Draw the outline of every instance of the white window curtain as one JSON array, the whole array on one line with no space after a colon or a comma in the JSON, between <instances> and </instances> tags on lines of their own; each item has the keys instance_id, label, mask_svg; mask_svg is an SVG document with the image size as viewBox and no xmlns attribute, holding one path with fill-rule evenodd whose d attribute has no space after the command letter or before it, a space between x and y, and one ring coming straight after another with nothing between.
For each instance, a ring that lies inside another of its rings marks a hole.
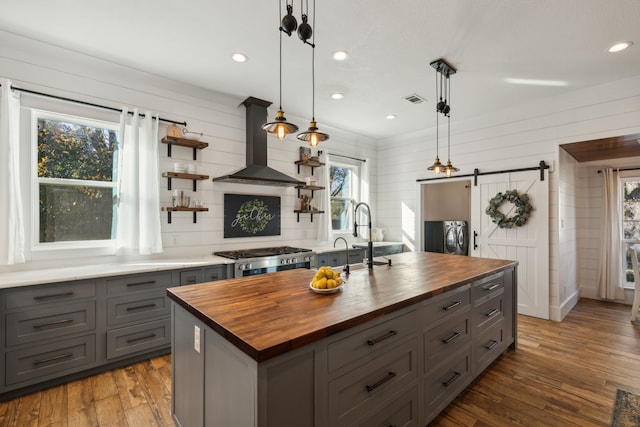
<instances>
[{"instance_id":1,"label":"white window curtain","mask_svg":"<svg viewBox=\"0 0 640 427\"><path fill-rule=\"evenodd\" d=\"M161 228L160 220L158 149L158 120L153 118L151 112L145 112L145 118L140 117L137 109L133 109L133 115L128 114L128 110L123 108L120 124L119 180L116 249L118 255L133 254L145 255L162 252Z\"/></svg>"},{"instance_id":2,"label":"white window curtain","mask_svg":"<svg viewBox=\"0 0 640 427\"><path fill-rule=\"evenodd\" d=\"M11 90L12 81L3 77L0 81L2 92L2 97L0 107L0 204L3 208L0 208L0 265L8 265L25 262L25 236L22 197L20 191L19 127L20 101L19 94Z\"/></svg>"},{"instance_id":3,"label":"white window curtain","mask_svg":"<svg viewBox=\"0 0 640 427\"><path fill-rule=\"evenodd\" d=\"M602 221L600 262L598 280L599 294L601 298L611 300L624 299L622 279L624 255L622 248L621 196L619 174L611 168L605 168L602 174L604 178L603 213Z\"/></svg>"},{"instance_id":4,"label":"white window curtain","mask_svg":"<svg viewBox=\"0 0 640 427\"><path fill-rule=\"evenodd\" d=\"M317 224L317 240L323 242L332 242L333 236L331 218L331 208L329 175L330 167L330 159L326 152L319 152L319 161L326 164L325 166L316 169L318 175L317 177L319 185L325 187L325 190L315 192L314 195L317 199L317 205L318 209L323 211L326 213L316 216L319 218Z\"/></svg>"}]
</instances>

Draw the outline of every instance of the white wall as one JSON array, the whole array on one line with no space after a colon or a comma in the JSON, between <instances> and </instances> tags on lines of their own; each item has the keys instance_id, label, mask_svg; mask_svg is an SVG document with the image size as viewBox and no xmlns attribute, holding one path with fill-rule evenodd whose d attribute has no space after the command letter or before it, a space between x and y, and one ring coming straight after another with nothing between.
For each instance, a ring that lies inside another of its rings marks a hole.
<instances>
[{"instance_id":1,"label":"white wall","mask_svg":"<svg viewBox=\"0 0 640 427\"><path fill-rule=\"evenodd\" d=\"M558 233L551 233L551 239L557 239L557 241L551 240L550 245L558 245L557 269L559 282L556 295L550 297L559 301L563 311L560 317L564 317L575 304L580 297L579 286L579 262L577 236L580 229L577 222L579 214L577 201L580 190L578 171L578 162L561 148L559 152L558 183L558 218Z\"/></svg>"},{"instance_id":2,"label":"white wall","mask_svg":"<svg viewBox=\"0 0 640 427\"><path fill-rule=\"evenodd\" d=\"M160 144L160 167L162 171L173 170L173 162L195 163L198 172L214 177L237 171L245 166L245 109L240 104L246 96L260 96L249 93L242 97L235 97L191 86L5 32L0 31L0 76L12 79L15 86L118 108L124 106L157 112L164 118L188 122L188 130L205 133L202 140L209 143L209 147L198 152L196 162L192 162L192 150L181 147L173 147L172 158L167 158L167 146ZM167 213L161 213L164 256L183 256L206 255L215 250L290 244L316 245L317 220L310 222L309 215L301 215L300 222L296 222L297 194L295 188L221 183L215 183L210 180L198 182L197 193L191 193L191 181L173 180L172 187L186 189L193 199L202 200L209 211L200 213L194 225L191 213L175 212L172 216L172 224L167 224ZM224 193L242 193L280 196L282 209L281 236L223 239L223 197ZM371 171L376 171L376 147L371 139L323 125L320 114L319 127L332 138L318 147L332 152L369 159ZM269 135L268 150L268 166L302 180L309 172L306 167L299 176L294 161L299 158L298 150L302 143L291 136L282 142ZM161 205L171 205L171 192L167 190L167 180L161 179ZM288 118L304 129L308 127L309 117L296 117L288 114ZM376 206L376 175L372 172L372 209ZM160 134L165 136L167 123L161 123ZM268 117L274 117L275 109L271 106ZM117 121L118 114L113 112L113 119ZM23 94L24 99L36 97Z\"/></svg>"},{"instance_id":3,"label":"white wall","mask_svg":"<svg viewBox=\"0 0 640 427\"><path fill-rule=\"evenodd\" d=\"M471 174L474 168L486 171L536 166L542 159L553 166L550 175L549 226L550 234L550 310L552 319L559 321L569 309L571 290L578 285L565 283L560 292L558 225L560 221L557 167L559 163L558 144L636 133L640 131L640 76L588 89L574 92L569 95L526 104L494 114L481 116L469 121L451 123L451 160L461 170L458 174ZM384 158L387 165L395 166L378 169L378 216L390 240L404 240L410 248L417 235L407 230L416 229L420 206L417 179L432 176L426 169L435 157L435 132L430 130L379 141L378 158ZM460 94L458 100L464 99L464 94ZM572 282L578 279L569 277Z\"/></svg>"}]
</instances>

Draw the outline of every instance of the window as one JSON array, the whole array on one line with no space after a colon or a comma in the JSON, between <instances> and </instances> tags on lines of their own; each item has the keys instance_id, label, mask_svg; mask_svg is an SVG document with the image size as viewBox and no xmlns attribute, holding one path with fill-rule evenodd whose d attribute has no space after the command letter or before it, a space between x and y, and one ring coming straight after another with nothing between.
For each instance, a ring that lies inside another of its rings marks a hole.
<instances>
[{"instance_id":1,"label":"window","mask_svg":"<svg viewBox=\"0 0 640 427\"><path fill-rule=\"evenodd\" d=\"M628 255L628 247L634 247L636 251L640 251L640 177L622 178L622 212L623 238L626 263L626 278L624 286L633 288L634 284L633 272L630 259Z\"/></svg>"},{"instance_id":2,"label":"window","mask_svg":"<svg viewBox=\"0 0 640 427\"><path fill-rule=\"evenodd\" d=\"M90 245L100 247L100 242L109 243L115 238L116 214L115 198L117 189L118 124L41 111L32 110L32 132L35 142L35 164L33 200L34 224L33 239L36 246L45 247L57 244L75 242L75 248Z\"/></svg>"},{"instance_id":3,"label":"window","mask_svg":"<svg viewBox=\"0 0 640 427\"><path fill-rule=\"evenodd\" d=\"M360 176L360 166L356 164L332 162L329 171L329 181L331 204L331 219L333 231L340 232L351 232L353 225L353 218L352 216L353 206L351 202L359 199Z\"/></svg>"}]
</instances>

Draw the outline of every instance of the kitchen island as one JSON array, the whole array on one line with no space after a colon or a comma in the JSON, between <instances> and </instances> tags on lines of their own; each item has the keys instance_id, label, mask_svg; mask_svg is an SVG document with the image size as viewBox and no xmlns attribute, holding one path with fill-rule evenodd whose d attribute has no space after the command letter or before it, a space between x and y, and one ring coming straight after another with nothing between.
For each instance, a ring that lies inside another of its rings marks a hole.
<instances>
[{"instance_id":1,"label":"kitchen island","mask_svg":"<svg viewBox=\"0 0 640 427\"><path fill-rule=\"evenodd\" d=\"M326 296L312 292L308 285L316 271L301 269L169 289L167 293L172 302L173 363L172 376L172 411L177 424L184 427L207 426L272 426L425 425L508 347L516 348L516 262L419 252L409 252L390 256L392 265L353 271L338 292Z\"/></svg>"}]
</instances>

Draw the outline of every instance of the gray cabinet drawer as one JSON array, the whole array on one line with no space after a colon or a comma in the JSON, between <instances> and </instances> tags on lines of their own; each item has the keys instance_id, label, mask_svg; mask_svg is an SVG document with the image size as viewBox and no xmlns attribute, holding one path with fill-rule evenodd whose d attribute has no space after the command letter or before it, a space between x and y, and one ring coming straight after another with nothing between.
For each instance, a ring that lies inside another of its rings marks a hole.
<instances>
[{"instance_id":1,"label":"gray cabinet drawer","mask_svg":"<svg viewBox=\"0 0 640 427\"><path fill-rule=\"evenodd\" d=\"M449 357L458 349L463 346L468 345L471 340L469 312L466 312L449 319L445 322L432 329L428 330L424 335L425 372L429 370L429 367Z\"/></svg>"},{"instance_id":2,"label":"gray cabinet drawer","mask_svg":"<svg viewBox=\"0 0 640 427\"><path fill-rule=\"evenodd\" d=\"M350 249L349 252L348 259L349 259L348 263L351 264L362 263L365 256L365 251L360 249Z\"/></svg>"},{"instance_id":3,"label":"gray cabinet drawer","mask_svg":"<svg viewBox=\"0 0 640 427\"><path fill-rule=\"evenodd\" d=\"M497 322L491 326L481 335L474 340L473 349L472 348L474 359L474 372L479 373L502 353L506 346L504 333L503 322Z\"/></svg>"},{"instance_id":4,"label":"gray cabinet drawer","mask_svg":"<svg viewBox=\"0 0 640 427\"><path fill-rule=\"evenodd\" d=\"M344 426L353 425L354 421L370 414L388 401L389 397L401 391L403 387L408 386L418 378L417 355L417 338L406 342L377 357L371 361L329 382L328 388L329 394L328 402L329 406L329 426Z\"/></svg>"},{"instance_id":5,"label":"gray cabinet drawer","mask_svg":"<svg viewBox=\"0 0 640 427\"><path fill-rule=\"evenodd\" d=\"M222 280L227 278L227 265L218 265L211 267L206 267L204 270L204 281L207 282L213 281Z\"/></svg>"},{"instance_id":6,"label":"gray cabinet drawer","mask_svg":"<svg viewBox=\"0 0 640 427\"><path fill-rule=\"evenodd\" d=\"M96 285L94 280L79 281L32 286L23 287L10 289L6 291L6 302L8 310L18 308L51 303L73 301L82 298L96 297Z\"/></svg>"},{"instance_id":7,"label":"gray cabinet drawer","mask_svg":"<svg viewBox=\"0 0 640 427\"><path fill-rule=\"evenodd\" d=\"M497 321L503 321L503 294L501 293L498 295L485 301L473 309L472 314L472 325L480 334L485 329Z\"/></svg>"},{"instance_id":8,"label":"gray cabinet drawer","mask_svg":"<svg viewBox=\"0 0 640 427\"><path fill-rule=\"evenodd\" d=\"M431 418L441 411L447 403L461 392L472 379L470 347L467 346L462 348L449 358L429 372L425 378L424 385L425 407L425 412Z\"/></svg>"},{"instance_id":9,"label":"gray cabinet drawer","mask_svg":"<svg viewBox=\"0 0 640 427\"><path fill-rule=\"evenodd\" d=\"M504 271L491 276L474 283L472 286L472 293L471 297L474 302L474 305L481 303L486 299L490 298L504 291Z\"/></svg>"},{"instance_id":10,"label":"gray cabinet drawer","mask_svg":"<svg viewBox=\"0 0 640 427\"><path fill-rule=\"evenodd\" d=\"M171 319L163 319L155 321L149 322L142 324L111 330L107 332L107 358L112 359L140 352L157 348L168 347L171 345Z\"/></svg>"},{"instance_id":11,"label":"gray cabinet drawer","mask_svg":"<svg viewBox=\"0 0 640 427\"><path fill-rule=\"evenodd\" d=\"M143 292L153 290L161 290L165 291L168 288L173 286L171 279L172 275L170 271L165 272L149 273L132 275L124 277L120 277L107 280L107 295L121 295L127 293Z\"/></svg>"},{"instance_id":12,"label":"gray cabinet drawer","mask_svg":"<svg viewBox=\"0 0 640 427\"><path fill-rule=\"evenodd\" d=\"M418 386L416 385L386 406L372 417L368 418L363 422L358 422L354 425L365 427L387 427L391 426L400 427L416 427L419 425L418 420Z\"/></svg>"},{"instance_id":13,"label":"gray cabinet drawer","mask_svg":"<svg viewBox=\"0 0 640 427\"><path fill-rule=\"evenodd\" d=\"M15 351L6 352L6 384L11 385L24 381L40 379L45 380L45 376L56 377L85 369L85 365L96 362L95 336L94 334L81 337L58 341L48 344Z\"/></svg>"},{"instance_id":14,"label":"gray cabinet drawer","mask_svg":"<svg viewBox=\"0 0 640 427\"><path fill-rule=\"evenodd\" d=\"M182 285L186 285L195 284L203 282L203 269L192 269L188 270L180 271L180 275L179 284Z\"/></svg>"},{"instance_id":15,"label":"gray cabinet drawer","mask_svg":"<svg viewBox=\"0 0 640 427\"><path fill-rule=\"evenodd\" d=\"M469 286L466 285L430 299L426 301L424 305L425 321L425 326L429 327L433 324L455 315L460 312L470 310L470 295Z\"/></svg>"},{"instance_id":16,"label":"gray cabinet drawer","mask_svg":"<svg viewBox=\"0 0 640 427\"><path fill-rule=\"evenodd\" d=\"M86 301L77 303L51 306L9 314L6 317L6 337L7 345L11 346L43 340L81 332L94 330L96 323L96 310L95 301Z\"/></svg>"},{"instance_id":17,"label":"gray cabinet drawer","mask_svg":"<svg viewBox=\"0 0 640 427\"><path fill-rule=\"evenodd\" d=\"M109 326L120 325L131 322L140 321L146 321L152 318L170 315L170 303L164 292L155 292L145 294L127 295L119 297L112 297L107 300L107 323Z\"/></svg>"},{"instance_id":18,"label":"gray cabinet drawer","mask_svg":"<svg viewBox=\"0 0 640 427\"><path fill-rule=\"evenodd\" d=\"M396 345L418 331L419 317L419 313L416 309L409 312L392 318L364 330L329 343L327 352L328 366L328 371L332 372L337 369L356 361L360 363L367 360L366 357L373 357L379 352Z\"/></svg>"}]
</instances>

